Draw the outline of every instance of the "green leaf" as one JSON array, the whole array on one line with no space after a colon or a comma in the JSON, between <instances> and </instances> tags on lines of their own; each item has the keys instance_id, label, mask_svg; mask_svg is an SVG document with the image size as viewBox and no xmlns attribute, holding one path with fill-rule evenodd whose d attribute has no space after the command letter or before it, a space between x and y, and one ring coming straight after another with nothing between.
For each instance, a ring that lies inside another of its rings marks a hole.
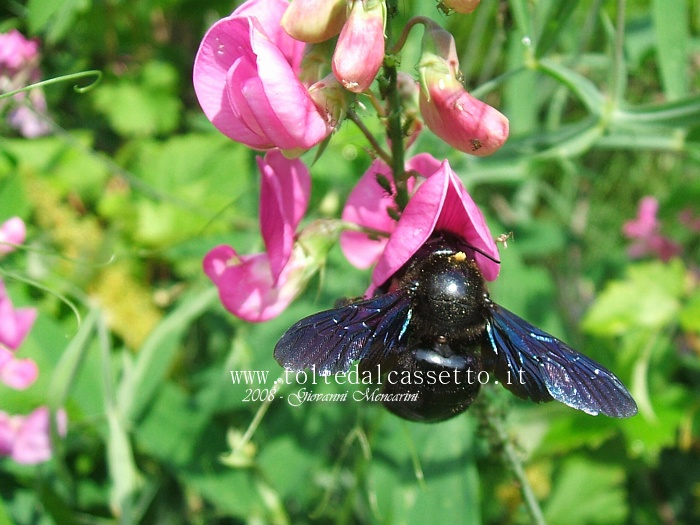
<instances>
[{"instance_id":1,"label":"green leaf","mask_svg":"<svg viewBox=\"0 0 700 525\"><path fill-rule=\"evenodd\" d=\"M29 0L27 7L27 16L31 33L46 33L46 40L51 43L61 40L70 30L73 25L78 14L88 10L92 4L91 0Z\"/></svg>"},{"instance_id":2,"label":"green leaf","mask_svg":"<svg viewBox=\"0 0 700 525\"><path fill-rule=\"evenodd\" d=\"M171 65L158 62L148 62L138 76L134 79L123 78L108 84L107 82L96 89L93 96L96 109L104 114L116 132L127 137L145 137L173 132L178 125L182 104L176 93L177 74Z\"/></svg>"},{"instance_id":3,"label":"green leaf","mask_svg":"<svg viewBox=\"0 0 700 525\"><path fill-rule=\"evenodd\" d=\"M665 94L671 100L678 99L687 95L689 83L688 70L690 65L688 57L689 39L689 6L685 0L652 0L652 12L656 36L656 47L661 75L661 79Z\"/></svg>"},{"instance_id":4,"label":"green leaf","mask_svg":"<svg viewBox=\"0 0 700 525\"><path fill-rule=\"evenodd\" d=\"M700 117L700 96L693 96L683 99L665 103L616 109L611 116L611 127L618 126L631 129L637 134L653 133L660 127L681 127L696 126ZM641 126L648 127L649 131L644 130Z\"/></svg>"},{"instance_id":5,"label":"green leaf","mask_svg":"<svg viewBox=\"0 0 700 525\"><path fill-rule=\"evenodd\" d=\"M202 291L196 291L185 296L176 308L162 320L150 335L139 352L133 368L127 371L119 385L117 399L119 412L126 415L131 421L138 419L144 409L148 406L176 356L181 339L193 320L200 315L217 300L217 289L212 287Z\"/></svg>"},{"instance_id":6,"label":"green leaf","mask_svg":"<svg viewBox=\"0 0 700 525\"><path fill-rule=\"evenodd\" d=\"M695 291L684 305L680 313L679 318L681 328L686 331L692 331L700 334L700 289L696 289Z\"/></svg>"},{"instance_id":7,"label":"green leaf","mask_svg":"<svg viewBox=\"0 0 700 525\"><path fill-rule=\"evenodd\" d=\"M548 523L574 525L614 525L624 523L629 512L626 502L626 494L624 489L625 473L622 467L592 463L580 457L575 456L565 460L559 473L555 478L552 492L544 507L544 513Z\"/></svg>"},{"instance_id":8,"label":"green leaf","mask_svg":"<svg viewBox=\"0 0 700 525\"><path fill-rule=\"evenodd\" d=\"M659 329L675 321L680 310L680 302L684 289L686 272L683 263L678 258L666 263L657 261L638 263L629 267L626 279L609 283L586 314L583 323L583 328L590 333L600 335L618 335L638 327Z\"/></svg>"},{"instance_id":9,"label":"green leaf","mask_svg":"<svg viewBox=\"0 0 700 525\"><path fill-rule=\"evenodd\" d=\"M565 30L568 21L578 5L580 0L571 0L562 2L555 1L551 4L549 12L545 15L545 26L538 40L535 52L535 56L539 58L543 57L552 47L556 42L561 32Z\"/></svg>"}]
</instances>

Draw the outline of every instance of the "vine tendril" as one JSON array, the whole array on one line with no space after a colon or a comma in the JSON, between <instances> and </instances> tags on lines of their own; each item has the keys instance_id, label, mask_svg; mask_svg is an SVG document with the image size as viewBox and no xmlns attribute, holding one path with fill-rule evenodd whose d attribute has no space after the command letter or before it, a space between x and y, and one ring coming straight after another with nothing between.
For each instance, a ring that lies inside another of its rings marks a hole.
<instances>
[{"instance_id":1,"label":"vine tendril","mask_svg":"<svg viewBox=\"0 0 700 525\"><path fill-rule=\"evenodd\" d=\"M80 94L86 93L92 90L101 82L103 75L102 71L98 70L89 70L86 71L65 75L42 81L5 93L0 94L0 99L11 97L19 93L25 92L35 88L46 86L62 82L76 80L89 77L95 77L92 82L85 86L74 85L73 87L74 91Z\"/></svg>"}]
</instances>

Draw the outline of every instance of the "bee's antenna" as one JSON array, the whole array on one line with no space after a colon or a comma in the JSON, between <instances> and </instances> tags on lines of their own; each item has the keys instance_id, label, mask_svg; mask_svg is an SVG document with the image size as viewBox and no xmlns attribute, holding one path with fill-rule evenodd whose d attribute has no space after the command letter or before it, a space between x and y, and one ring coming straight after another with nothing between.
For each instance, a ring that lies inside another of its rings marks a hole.
<instances>
[{"instance_id":1,"label":"bee's antenna","mask_svg":"<svg viewBox=\"0 0 700 525\"><path fill-rule=\"evenodd\" d=\"M480 249L465 243L465 246L467 246L472 250L482 255L493 262L497 264L501 264L501 261L498 259L489 254L485 253L484 251Z\"/></svg>"}]
</instances>

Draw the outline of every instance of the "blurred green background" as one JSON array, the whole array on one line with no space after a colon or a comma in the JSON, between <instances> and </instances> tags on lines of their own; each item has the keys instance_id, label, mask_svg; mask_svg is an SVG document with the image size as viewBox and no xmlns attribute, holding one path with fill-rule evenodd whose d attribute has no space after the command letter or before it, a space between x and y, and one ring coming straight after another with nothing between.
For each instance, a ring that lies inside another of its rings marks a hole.
<instances>
[{"instance_id":1,"label":"blurred green background","mask_svg":"<svg viewBox=\"0 0 700 525\"><path fill-rule=\"evenodd\" d=\"M336 246L322 274L280 318L255 326L227 314L201 270L201 259L215 244L228 243L244 254L263 250L257 219L259 185L254 153L220 135L201 113L191 86L192 62L205 29L238 5L227 0L4 0L0 32L15 28L41 41L43 79L95 68L105 73L102 82L86 94L74 93L71 82L45 87L53 134L28 141L0 123L0 221L17 214L28 223L27 247L3 259L1 270L15 305L39 307L39 319L20 352L40 364L40 379L22 393L0 386L0 410L23 414L41 404L67 409L70 430L48 463L28 468L0 458L0 523L324 524L531 523L517 482L504 461L502 445L475 412L491 409L503 422L549 525L700 524L700 340L699 233L678 220L682 210L700 216L700 38L700 5L679 0L629 1L487 0L470 16L441 14L432 0L401 0L395 28L419 13L437 20L455 36L467 87L509 117L512 135L504 148L490 158L472 158L451 150L426 130L410 153L427 151L450 162L486 215L493 233L514 232L502 254L502 272L490 289L495 300L612 369L630 387L641 412L629 421L591 417L556 403L540 405L520 401L495 385L483 388L481 406L447 422L431 426L408 423L369 403L307 403L295 408L284 401L246 401L247 389L270 388L282 371L271 355L276 340L295 320L366 290L370 274L350 267ZM309 218L338 217L348 193L370 163L366 141L352 123L346 121L312 169L313 186ZM680 256L668 262L629 258L621 226L636 216L639 200L649 194L659 199L661 232L684 248ZM270 371L265 385L233 385L231 370ZM402 56L401 70L414 74L421 34L416 30ZM356 109L373 130L380 127L367 102ZM316 385L314 392L344 392L345 385ZM299 390L288 384L282 395ZM315 152L303 156L310 166Z\"/></svg>"}]
</instances>

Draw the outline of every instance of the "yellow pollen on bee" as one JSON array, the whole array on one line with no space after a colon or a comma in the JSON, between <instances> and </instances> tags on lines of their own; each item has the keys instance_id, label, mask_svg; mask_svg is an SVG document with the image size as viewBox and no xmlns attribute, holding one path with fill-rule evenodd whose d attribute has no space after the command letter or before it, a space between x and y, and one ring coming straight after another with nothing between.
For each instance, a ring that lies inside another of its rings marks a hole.
<instances>
[{"instance_id":1,"label":"yellow pollen on bee","mask_svg":"<svg viewBox=\"0 0 700 525\"><path fill-rule=\"evenodd\" d=\"M452 257L457 262L464 262L467 258L467 257L465 253L460 251L460 252L455 253Z\"/></svg>"}]
</instances>

